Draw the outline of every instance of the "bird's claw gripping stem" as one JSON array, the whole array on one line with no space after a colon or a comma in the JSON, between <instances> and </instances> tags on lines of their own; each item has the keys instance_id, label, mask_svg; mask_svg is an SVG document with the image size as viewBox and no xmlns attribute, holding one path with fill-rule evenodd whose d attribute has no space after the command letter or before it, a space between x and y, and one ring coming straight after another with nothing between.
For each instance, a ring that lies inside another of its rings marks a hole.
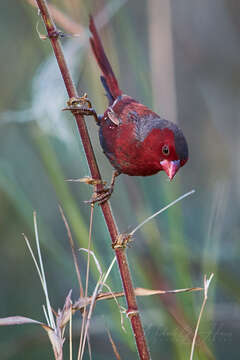
<instances>
[{"instance_id":1,"label":"bird's claw gripping stem","mask_svg":"<svg viewBox=\"0 0 240 360\"><path fill-rule=\"evenodd\" d=\"M87 203L91 203L89 204L94 205L96 202L99 206L100 205L107 201L111 196L113 191L113 187L108 187L110 188L105 188L100 190L96 190L93 195L91 199L87 201L84 202Z\"/></svg>"},{"instance_id":2,"label":"bird's claw gripping stem","mask_svg":"<svg viewBox=\"0 0 240 360\"><path fill-rule=\"evenodd\" d=\"M70 111L74 114L78 114L88 116L94 116L95 120L98 125L100 124L100 119L96 112L92 106L91 102L89 99L87 94L86 93L81 97L74 97L70 98L67 102L67 107L62 110L64 111L68 110Z\"/></svg>"},{"instance_id":3,"label":"bird's claw gripping stem","mask_svg":"<svg viewBox=\"0 0 240 360\"><path fill-rule=\"evenodd\" d=\"M100 205L107 201L108 201L112 194L113 193L115 181L117 176L120 175L120 172L116 170L113 173L110 185L108 188L103 188L99 190L95 190L95 191L91 200L85 201L85 203L89 203L92 205L96 204L97 202L99 206ZM101 182L103 185L106 183L101 181Z\"/></svg>"}]
</instances>

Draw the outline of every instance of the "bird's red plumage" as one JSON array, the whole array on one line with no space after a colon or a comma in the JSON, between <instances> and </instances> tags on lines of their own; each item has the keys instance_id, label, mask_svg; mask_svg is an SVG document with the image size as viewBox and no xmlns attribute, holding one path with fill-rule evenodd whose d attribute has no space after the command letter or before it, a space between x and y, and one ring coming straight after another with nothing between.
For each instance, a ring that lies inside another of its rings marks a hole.
<instances>
[{"instance_id":1,"label":"bird's red plumage","mask_svg":"<svg viewBox=\"0 0 240 360\"><path fill-rule=\"evenodd\" d=\"M105 112L101 119L99 133L101 145L104 152L113 166L118 172L134 176L146 176L155 174L163 169L167 174L171 180L179 168L185 164L188 158L188 150L187 143L183 134L179 127L175 124L166 120L162 119L155 113L147 107L128 96L123 94L119 87L118 83L110 64L106 56L92 17L90 17L90 30L92 34L90 40L93 52L95 56L104 78L102 82L108 94L110 101L110 105Z\"/></svg>"}]
</instances>

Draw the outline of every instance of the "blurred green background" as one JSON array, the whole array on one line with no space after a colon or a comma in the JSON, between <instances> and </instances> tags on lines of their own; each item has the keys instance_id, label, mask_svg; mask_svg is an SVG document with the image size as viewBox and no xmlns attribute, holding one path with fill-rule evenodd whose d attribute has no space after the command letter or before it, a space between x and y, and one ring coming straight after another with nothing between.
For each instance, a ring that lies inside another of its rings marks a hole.
<instances>
[{"instance_id":1,"label":"blurred green background","mask_svg":"<svg viewBox=\"0 0 240 360\"><path fill-rule=\"evenodd\" d=\"M153 220L137 233L131 247L127 252L135 286L159 289L174 289L202 285L204 274L215 274L209 293L209 297L199 331L203 345L195 350L195 359L238 359L240 321L239 254L240 221L239 162L240 25L240 4L238 0L214 0L208 1L128 0L57 0L51 2L78 25L67 29L58 21L58 25L63 31L80 35L63 39L64 52L80 94L87 92L98 112L102 113L108 103L99 78L99 70L88 45L88 14L97 15L97 21L106 50L124 92L151 107L161 115L180 124L188 140L190 155L188 163L170 184L163 173L147 178L119 177L111 201L114 214L121 232L129 231L145 218L189 190L195 189L196 193ZM65 179L80 178L89 174L88 168L73 116L61 111L67 100L67 95L48 40L40 40L37 31L46 34L36 9L25 0L0 1L1 56L0 77L0 225L1 232L0 249L1 254L0 271L0 317L23 315L45 322L42 307L44 296L33 263L21 234L25 232L34 247L33 210L37 211L40 238L51 302L55 309L62 307L69 289L73 289L73 300L77 299L79 291L66 232L58 207L60 203L69 222L77 247L87 247L90 208L82 202L91 197L91 188L82 183L67 183ZM138 299L146 334L153 359L188 359L191 345L187 337L196 323L202 300L202 293L190 293L178 295L146 297ZM126 334L121 328L119 310L113 300L97 303L90 329L92 351L94 360L115 358L107 334L109 329L123 359L137 359L130 329L125 319ZM0 346L1 360L53 358L51 346L43 330L33 325L0 328ZM94 210L93 249L103 269L107 269L113 258L113 253L100 208ZM92 118L86 118L88 128L104 179L110 180L112 168L102 153L98 139L97 128ZM115 265L108 282L113 292L121 289L121 282ZM80 326L80 316L74 315L74 348L76 352ZM99 274L91 261L90 292L94 287ZM83 279L85 274L86 254L79 253L79 260ZM67 339L65 349L68 358ZM84 359L90 358L86 351Z\"/></svg>"}]
</instances>

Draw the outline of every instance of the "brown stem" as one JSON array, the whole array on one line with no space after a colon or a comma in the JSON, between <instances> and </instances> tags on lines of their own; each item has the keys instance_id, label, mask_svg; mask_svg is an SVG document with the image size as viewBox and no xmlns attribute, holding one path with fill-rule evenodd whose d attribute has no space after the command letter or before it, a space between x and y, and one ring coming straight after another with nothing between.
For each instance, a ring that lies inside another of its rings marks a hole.
<instances>
[{"instance_id":1,"label":"brown stem","mask_svg":"<svg viewBox=\"0 0 240 360\"><path fill-rule=\"evenodd\" d=\"M124 248L116 248L115 252L119 268L128 307L127 314L130 320L135 338L140 359L145 360L150 359L150 356L145 337L139 313L129 268L126 255ZM63 54L62 47L60 43L57 29L49 12L46 0L36 0L44 22L63 78L69 97L78 97L77 92L72 80ZM79 114L74 114L75 117L84 148L91 174L93 179L101 179L101 177L94 153L92 147L89 136L83 116ZM101 206L107 227L113 244L117 242L119 233L108 201L100 205ZM101 183L97 186L97 190L103 190L103 186Z\"/></svg>"}]
</instances>

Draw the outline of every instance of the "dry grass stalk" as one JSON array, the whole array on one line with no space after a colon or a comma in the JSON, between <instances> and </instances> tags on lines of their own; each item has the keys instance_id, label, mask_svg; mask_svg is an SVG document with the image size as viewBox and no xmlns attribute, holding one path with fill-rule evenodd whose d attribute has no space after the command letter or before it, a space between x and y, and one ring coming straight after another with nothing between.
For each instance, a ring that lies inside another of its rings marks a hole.
<instances>
[{"instance_id":1,"label":"dry grass stalk","mask_svg":"<svg viewBox=\"0 0 240 360\"><path fill-rule=\"evenodd\" d=\"M80 290L80 299L84 295L82 282L79 268L76 254L75 247L72 236L70 228L63 211L60 205L59 204L59 209L63 220L66 228L69 241L71 248L73 258L75 269L77 276L78 281Z\"/></svg>"},{"instance_id":2,"label":"dry grass stalk","mask_svg":"<svg viewBox=\"0 0 240 360\"><path fill-rule=\"evenodd\" d=\"M209 278L208 280L205 274L204 279L204 297L203 301L199 315L193 339L191 349L190 360L193 360L194 350L197 337L199 327L203 312L207 301L208 295L208 289L212 279L214 275L213 272Z\"/></svg>"},{"instance_id":3,"label":"dry grass stalk","mask_svg":"<svg viewBox=\"0 0 240 360\"><path fill-rule=\"evenodd\" d=\"M81 328L80 341L78 355L78 360L82 359L82 358L84 351L85 344L88 328L84 325L86 325L87 311L87 307L85 306L83 310L82 317L82 323ZM90 251L92 234L93 216L94 206L91 206L91 211L89 229L88 249L87 268L86 274L85 291L85 298L87 298L88 294L89 273L90 269Z\"/></svg>"},{"instance_id":4,"label":"dry grass stalk","mask_svg":"<svg viewBox=\"0 0 240 360\"><path fill-rule=\"evenodd\" d=\"M113 340L113 339L109 330L107 330L108 335L110 342L112 346L113 351L117 360L121 360L121 358L116 346L116 345Z\"/></svg>"}]
</instances>

